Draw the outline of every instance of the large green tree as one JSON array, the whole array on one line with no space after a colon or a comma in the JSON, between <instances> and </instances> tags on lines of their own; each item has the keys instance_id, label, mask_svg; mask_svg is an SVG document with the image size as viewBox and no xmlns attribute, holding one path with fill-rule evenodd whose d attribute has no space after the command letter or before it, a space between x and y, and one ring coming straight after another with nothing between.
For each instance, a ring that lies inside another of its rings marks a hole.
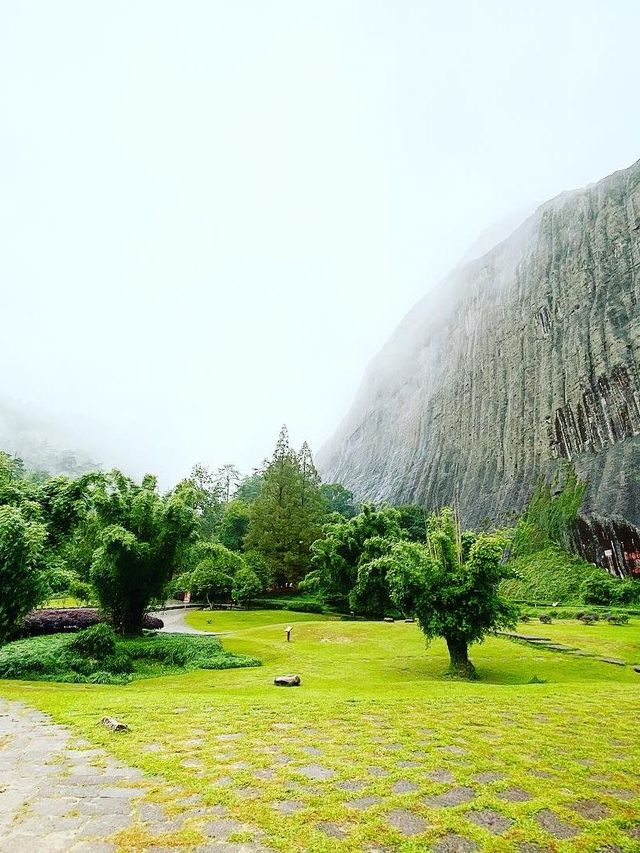
<instances>
[{"instance_id":1,"label":"large green tree","mask_svg":"<svg viewBox=\"0 0 640 853\"><path fill-rule=\"evenodd\" d=\"M162 596L166 585L177 566L177 557L182 546L194 537L197 522L193 508L176 493L164 498L158 492L155 478L147 475L140 486L116 470L107 475L102 475L93 492L93 510L101 529L98 547L93 556L91 577L102 607L109 615L116 630L124 634L141 633L143 616L151 601Z\"/></svg>"},{"instance_id":2,"label":"large green tree","mask_svg":"<svg viewBox=\"0 0 640 853\"><path fill-rule=\"evenodd\" d=\"M37 506L24 505L20 507L4 505L0 507L0 643L9 639L27 613L43 599L47 590L45 573L44 550L46 538L46 528L37 520L38 514Z\"/></svg>"},{"instance_id":3,"label":"large green tree","mask_svg":"<svg viewBox=\"0 0 640 853\"><path fill-rule=\"evenodd\" d=\"M400 525L398 511L389 507L378 508L371 504L364 504L359 514L349 519L333 516L332 521L324 525L322 535L311 546L311 571L304 580L304 588L317 592L328 602L343 606L347 604L348 598L358 581L359 566L371 563L374 556L373 546L368 548L367 543L374 539L379 550L383 542L400 540L403 535ZM359 593L350 601L359 611L365 602L367 581L363 572Z\"/></svg>"},{"instance_id":4,"label":"large green tree","mask_svg":"<svg viewBox=\"0 0 640 853\"><path fill-rule=\"evenodd\" d=\"M306 442L298 455L290 446L287 429L283 426L272 459L267 463L263 473L260 493L252 503L249 527L245 539L245 548L258 550L270 565L276 585L296 585L309 566L311 544L320 535L322 523L326 515L326 505L319 488L319 478L313 462L310 450Z\"/></svg>"},{"instance_id":5,"label":"large green tree","mask_svg":"<svg viewBox=\"0 0 640 853\"><path fill-rule=\"evenodd\" d=\"M480 534L473 537L461 535L453 510L446 508L428 519L426 544L415 542L400 542L395 544L388 554L379 558L378 568L385 572L392 599L404 614L416 616L422 630L428 639L443 637L448 647L451 673L464 677L474 677L475 670L468 656L468 645L480 641L489 631L513 626L517 619L517 607L499 594L499 583L512 573L504 562L505 540L502 534Z\"/></svg>"}]
</instances>

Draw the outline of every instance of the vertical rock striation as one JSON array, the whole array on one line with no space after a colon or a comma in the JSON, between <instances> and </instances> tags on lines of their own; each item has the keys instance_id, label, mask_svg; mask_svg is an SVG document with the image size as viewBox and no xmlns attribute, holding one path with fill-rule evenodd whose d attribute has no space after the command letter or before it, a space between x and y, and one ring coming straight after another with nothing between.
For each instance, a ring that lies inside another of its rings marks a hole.
<instances>
[{"instance_id":1,"label":"vertical rock striation","mask_svg":"<svg viewBox=\"0 0 640 853\"><path fill-rule=\"evenodd\" d=\"M317 458L324 480L341 482L361 498L435 507L457 499L464 523L472 526L523 508L539 475L552 473L561 460L573 460L580 475L587 479L586 509L608 518L620 516L636 525L640 521L640 161L583 190L565 193L543 205L505 240L481 257L453 271L434 294L429 294L411 311L370 366L350 412Z\"/></svg>"}]
</instances>

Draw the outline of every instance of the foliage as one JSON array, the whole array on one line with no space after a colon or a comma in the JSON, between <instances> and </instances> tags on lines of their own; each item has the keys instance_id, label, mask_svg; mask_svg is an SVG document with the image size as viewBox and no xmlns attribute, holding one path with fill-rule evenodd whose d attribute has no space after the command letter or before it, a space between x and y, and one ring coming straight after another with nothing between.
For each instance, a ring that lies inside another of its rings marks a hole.
<instances>
[{"instance_id":1,"label":"foliage","mask_svg":"<svg viewBox=\"0 0 640 853\"><path fill-rule=\"evenodd\" d=\"M104 619L95 608L56 608L54 609L40 609L30 612L24 619L20 628L20 635L33 636L60 633L77 632L99 623ZM164 626L162 620L147 613L143 619L143 628L150 630L158 630Z\"/></svg>"},{"instance_id":2,"label":"foliage","mask_svg":"<svg viewBox=\"0 0 640 853\"><path fill-rule=\"evenodd\" d=\"M326 515L326 505L319 488L319 478L314 466L310 450L306 442L298 454L290 447L287 430L284 426L280 433L273 457L264 470L260 494L251 505L251 514L249 528L245 538L245 547L249 550L255 549L262 554L270 567L276 584L280 586L297 584L309 566L311 543L320 536L322 522Z\"/></svg>"},{"instance_id":3,"label":"foliage","mask_svg":"<svg viewBox=\"0 0 640 853\"><path fill-rule=\"evenodd\" d=\"M173 672L200 669L222 669L260 665L260 661L254 657L226 652L216 638L181 635L149 635L138 638L115 639L112 647L104 631L109 626L100 625L72 637L64 634L14 641L0 649L0 678L89 683L121 684L136 678L160 676ZM87 644L86 635L94 631L94 637ZM99 630L103 641L99 644L95 635Z\"/></svg>"},{"instance_id":4,"label":"foliage","mask_svg":"<svg viewBox=\"0 0 640 853\"><path fill-rule=\"evenodd\" d=\"M586 484L577 477L575 470L572 466L566 466L550 483L541 478L537 484L527 509L517 525L511 549L511 556L517 557L533 553L553 545L565 550L569 550L574 526L586 489Z\"/></svg>"},{"instance_id":5,"label":"foliage","mask_svg":"<svg viewBox=\"0 0 640 853\"><path fill-rule=\"evenodd\" d=\"M254 473L242 479L239 484L234 493L234 499L238 500L246 504L251 504L258 498L261 492L264 479L263 471L256 470Z\"/></svg>"},{"instance_id":6,"label":"foliage","mask_svg":"<svg viewBox=\"0 0 640 853\"><path fill-rule=\"evenodd\" d=\"M234 498L225 505L221 521L218 532L218 539L224 546L233 551L242 551L244 546L244 540L248 530L250 521L251 513L250 505L243 501Z\"/></svg>"},{"instance_id":7,"label":"foliage","mask_svg":"<svg viewBox=\"0 0 640 853\"><path fill-rule=\"evenodd\" d=\"M29 508L5 505L0 507L0 643L4 642L15 632L25 615L45 597L47 591L44 572L44 547L46 536L46 528L38 521L31 520Z\"/></svg>"},{"instance_id":8,"label":"foliage","mask_svg":"<svg viewBox=\"0 0 640 853\"><path fill-rule=\"evenodd\" d=\"M633 604L640 601L640 582L632 580L621 580L613 577L604 571L588 574L583 580L580 586L580 592L581 600L588 604L601 605L618 605Z\"/></svg>"},{"instance_id":9,"label":"foliage","mask_svg":"<svg viewBox=\"0 0 640 853\"><path fill-rule=\"evenodd\" d=\"M374 536L364 541L362 552L358 562L356 581L355 585L349 594L349 602L351 611L368 618L380 618L384 616L398 615L396 607L390 596L389 587L387 582L385 562L379 558L390 554L394 540L378 536Z\"/></svg>"},{"instance_id":10,"label":"foliage","mask_svg":"<svg viewBox=\"0 0 640 853\"><path fill-rule=\"evenodd\" d=\"M228 602L230 597L233 583L233 576L219 568L213 559L207 558L200 562L196 568L188 577L188 590L195 599L205 599L210 608L214 602Z\"/></svg>"},{"instance_id":11,"label":"foliage","mask_svg":"<svg viewBox=\"0 0 640 853\"><path fill-rule=\"evenodd\" d=\"M449 651L451 673L472 677L474 670L468 658L468 645L482 640L489 631L515 625L518 610L498 593L499 582L510 573L503 560L505 541L500 534L478 534L467 558L463 560L462 538L453 510L446 508L428 519L426 544L411 542L399 542L394 544L389 554L379 558L380 567L385 570L391 597L401 611L416 616L427 639L444 637Z\"/></svg>"},{"instance_id":12,"label":"foliage","mask_svg":"<svg viewBox=\"0 0 640 853\"><path fill-rule=\"evenodd\" d=\"M312 557L311 562L312 570L305 579L301 588L318 593L326 602L332 597L341 596L346 599L358 582L358 572L361 562L368 562L371 555L366 551L367 542L371 539L396 541L402 538L398 510L388 507L377 508L371 504L363 504L359 514L349 519L334 519L323 527L322 537L315 541L311 548ZM358 593L354 593L354 604L359 604L364 598ZM365 578L363 573L361 586L364 594Z\"/></svg>"},{"instance_id":13,"label":"foliage","mask_svg":"<svg viewBox=\"0 0 640 853\"><path fill-rule=\"evenodd\" d=\"M406 538L412 541L424 542L426 537L428 514L423 506L415 505L401 505L396 508L399 514L399 521L401 529L404 531Z\"/></svg>"},{"instance_id":14,"label":"foliage","mask_svg":"<svg viewBox=\"0 0 640 853\"><path fill-rule=\"evenodd\" d=\"M164 498L158 495L155 478L147 475L139 486L119 472L115 471L108 475L102 475L93 497L93 508L101 526L100 543L93 556L91 577L102 607L109 615L116 630L124 634L135 634L141 632L144 613L153 599L162 596L165 586L175 570L179 548L193 537L196 521L193 509L176 493Z\"/></svg>"},{"instance_id":15,"label":"foliage","mask_svg":"<svg viewBox=\"0 0 640 853\"><path fill-rule=\"evenodd\" d=\"M544 603L559 602L563 604L578 603L582 601L581 587L585 580L592 577L606 576L605 570L588 563L580 557L572 555L563 549L553 545L549 545L542 549L508 561L514 575L502 582L501 589L503 594L513 599Z\"/></svg>"},{"instance_id":16,"label":"foliage","mask_svg":"<svg viewBox=\"0 0 640 853\"><path fill-rule=\"evenodd\" d=\"M260 593L262 590L262 585L260 580L254 571L248 567L244 567L238 570L233 580L232 591L232 598L235 603L241 604L245 604Z\"/></svg>"},{"instance_id":17,"label":"foliage","mask_svg":"<svg viewBox=\"0 0 640 853\"><path fill-rule=\"evenodd\" d=\"M222 519L224 486L220 483L219 477L206 466L198 463L193 468L188 479L182 481L175 487L173 495L192 508L197 518L197 527L198 535L205 539L209 539L215 535Z\"/></svg>"},{"instance_id":18,"label":"foliage","mask_svg":"<svg viewBox=\"0 0 640 853\"><path fill-rule=\"evenodd\" d=\"M66 647L79 655L100 660L115 654L116 648L116 636L112 628L105 623L99 623L94 626L88 628L77 633Z\"/></svg>"},{"instance_id":19,"label":"foliage","mask_svg":"<svg viewBox=\"0 0 640 853\"><path fill-rule=\"evenodd\" d=\"M321 483L319 487L329 513L337 513L346 518L350 518L357 514L358 509L354 501L353 493L340 484L336 483L327 484Z\"/></svg>"}]
</instances>

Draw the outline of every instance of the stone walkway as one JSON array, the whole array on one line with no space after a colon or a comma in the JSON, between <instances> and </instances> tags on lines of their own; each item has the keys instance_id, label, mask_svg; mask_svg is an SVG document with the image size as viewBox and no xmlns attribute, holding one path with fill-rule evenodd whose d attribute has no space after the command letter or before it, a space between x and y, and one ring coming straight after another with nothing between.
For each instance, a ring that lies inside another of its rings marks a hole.
<instances>
[{"instance_id":1,"label":"stone walkway","mask_svg":"<svg viewBox=\"0 0 640 853\"><path fill-rule=\"evenodd\" d=\"M217 636L229 632L211 632L195 629L188 625L185 620L185 616L188 611L185 607L185 609L173 609L154 612L153 615L163 620L164 626L160 631L175 633L190 634L204 636Z\"/></svg>"},{"instance_id":2,"label":"stone walkway","mask_svg":"<svg viewBox=\"0 0 640 853\"><path fill-rule=\"evenodd\" d=\"M159 843L150 842L144 849L156 853L166 849L160 842L162 836L183 826L187 821L202 833L203 843L195 847L197 853L269 853L258 841L236 843L227 839L239 831L254 837L262 834L259 830L226 818L224 807L202 807L193 796L184 801L182 813L169 819L162 806L141 802L152 780L135 768L126 767L103 750L92 748L88 742L74 737L67 729L52 722L48 716L18 702L0 701L0 853L113 853L117 848L111 836L136 825L150 839L158 835Z\"/></svg>"}]
</instances>

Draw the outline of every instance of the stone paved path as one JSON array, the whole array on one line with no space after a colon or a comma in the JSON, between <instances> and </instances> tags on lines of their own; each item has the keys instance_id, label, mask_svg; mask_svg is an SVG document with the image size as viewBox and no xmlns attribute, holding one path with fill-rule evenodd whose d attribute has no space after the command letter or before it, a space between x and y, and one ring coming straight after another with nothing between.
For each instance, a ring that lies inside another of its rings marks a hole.
<instances>
[{"instance_id":1,"label":"stone paved path","mask_svg":"<svg viewBox=\"0 0 640 853\"><path fill-rule=\"evenodd\" d=\"M132 821L132 799L145 793L144 789L136 786L144 776L139 770L125 767L100 750L86 748L88 744L72 737L63 727L55 724L45 715L20 703L0 700L0 852L7 853L22 851L66 851L100 853L114 849L113 845L103 843L102 839L130 825Z\"/></svg>"},{"instance_id":2,"label":"stone paved path","mask_svg":"<svg viewBox=\"0 0 640 853\"><path fill-rule=\"evenodd\" d=\"M125 766L103 750L92 748L89 743L73 736L65 727L56 724L46 715L19 702L0 700L0 853L113 853L117 848L111 836L135 825L151 840L142 848L155 853L167 850L161 839L187 822L201 833L202 843L180 851L194 850L198 853L270 853L257 839L263 834L259 829L227 819L224 806L202 807L199 795L182 800L184 811L170 819L161 806L142 801L152 780L137 769ZM235 843L228 838L238 831L253 838L253 842Z\"/></svg>"}]
</instances>

